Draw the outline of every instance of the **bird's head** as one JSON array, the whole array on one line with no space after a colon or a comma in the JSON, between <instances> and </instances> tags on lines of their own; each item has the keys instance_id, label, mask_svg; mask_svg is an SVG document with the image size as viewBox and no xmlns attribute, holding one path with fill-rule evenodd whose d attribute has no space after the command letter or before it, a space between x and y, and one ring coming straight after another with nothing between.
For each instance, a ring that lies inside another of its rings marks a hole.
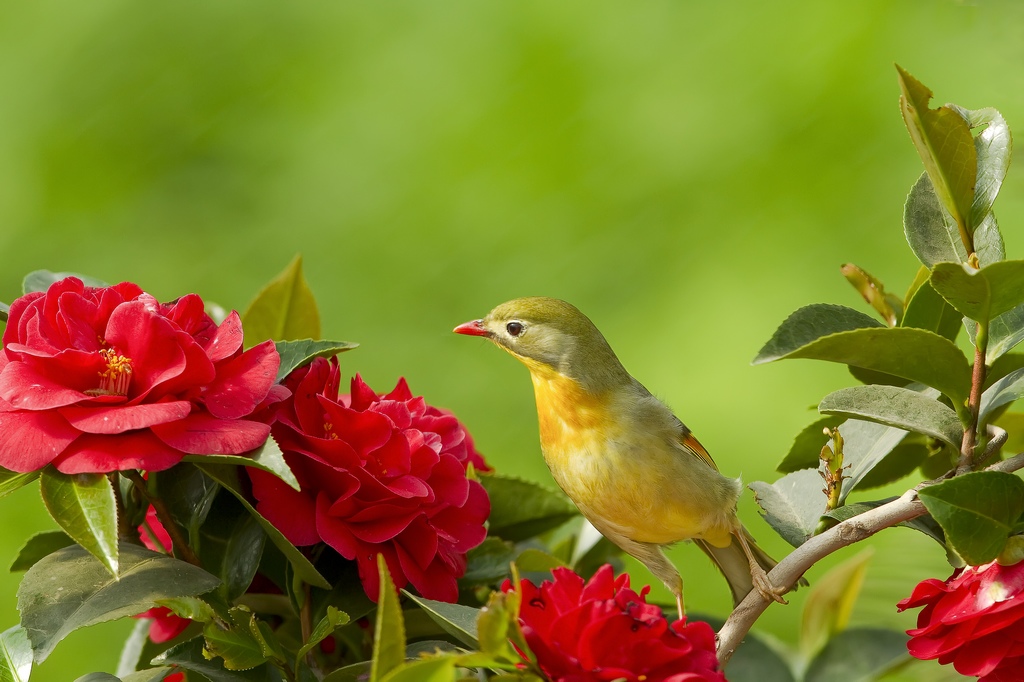
<instances>
[{"instance_id":1,"label":"bird's head","mask_svg":"<svg viewBox=\"0 0 1024 682\"><path fill-rule=\"evenodd\" d=\"M571 378L592 389L605 388L617 381L630 380L602 334L589 318L572 305L559 299L544 297L526 297L509 301L496 307L483 318L459 325L453 331L460 334L486 337L522 361L534 372L552 370Z\"/></svg>"}]
</instances>

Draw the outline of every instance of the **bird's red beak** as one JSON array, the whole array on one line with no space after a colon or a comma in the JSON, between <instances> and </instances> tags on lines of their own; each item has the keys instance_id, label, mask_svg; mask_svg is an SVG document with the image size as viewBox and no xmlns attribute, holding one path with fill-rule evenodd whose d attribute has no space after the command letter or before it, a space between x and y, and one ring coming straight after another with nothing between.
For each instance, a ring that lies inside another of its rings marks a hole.
<instances>
[{"instance_id":1,"label":"bird's red beak","mask_svg":"<svg viewBox=\"0 0 1024 682\"><path fill-rule=\"evenodd\" d=\"M453 329L453 332L459 334L475 336L489 336L490 332L484 327L481 320L474 320L459 325Z\"/></svg>"}]
</instances>

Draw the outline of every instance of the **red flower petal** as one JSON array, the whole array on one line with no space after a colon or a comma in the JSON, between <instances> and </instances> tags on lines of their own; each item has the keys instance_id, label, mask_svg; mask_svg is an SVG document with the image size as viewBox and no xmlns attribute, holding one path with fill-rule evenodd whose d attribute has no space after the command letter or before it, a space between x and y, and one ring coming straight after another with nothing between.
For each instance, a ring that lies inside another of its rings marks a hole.
<instances>
[{"instance_id":1,"label":"red flower petal","mask_svg":"<svg viewBox=\"0 0 1024 682\"><path fill-rule=\"evenodd\" d=\"M96 388L99 382L98 374L105 365L98 354L78 351L66 351L44 362L30 360L9 362L0 373L0 397L16 408L30 410L45 410L90 400L90 396L74 387ZM53 378L47 370L67 374L59 381Z\"/></svg>"},{"instance_id":2,"label":"red flower petal","mask_svg":"<svg viewBox=\"0 0 1024 682\"><path fill-rule=\"evenodd\" d=\"M71 406L58 409L59 413L75 428L88 433L105 434L116 434L135 429L141 429L182 419L189 414L192 405L187 401L174 401L159 403L147 403L134 405L95 406L91 407Z\"/></svg>"},{"instance_id":3,"label":"red flower petal","mask_svg":"<svg viewBox=\"0 0 1024 682\"><path fill-rule=\"evenodd\" d=\"M203 345L205 351L212 362L217 363L230 357L243 348L243 331L240 317L236 311L232 311L216 330L209 342ZM273 344L272 340L264 343Z\"/></svg>"},{"instance_id":4,"label":"red flower petal","mask_svg":"<svg viewBox=\"0 0 1024 682\"><path fill-rule=\"evenodd\" d=\"M160 471L171 467L181 460L183 453L168 446L154 436L147 430L114 435L83 434L70 445L54 462L57 469L65 474L88 473L106 473L114 471L133 469L141 469L149 471Z\"/></svg>"},{"instance_id":5,"label":"red flower petal","mask_svg":"<svg viewBox=\"0 0 1024 682\"><path fill-rule=\"evenodd\" d=\"M194 413L180 420L152 427L152 432L161 440L168 445L187 454L208 455L239 455L261 446L270 435L270 427L260 422L245 420L231 420L219 419L203 413Z\"/></svg>"},{"instance_id":6,"label":"red flower petal","mask_svg":"<svg viewBox=\"0 0 1024 682\"><path fill-rule=\"evenodd\" d=\"M273 342L267 341L233 358L220 363L216 366L217 376L204 395L203 402L214 416L226 419L236 419L249 415L266 396L275 380L280 362L280 357Z\"/></svg>"},{"instance_id":7,"label":"red flower petal","mask_svg":"<svg viewBox=\"0 0 1024 682\"><path fill-rule=\"evenodd\" d=\"M144 396L161 384L181 375L186 367L186 357L182 347L183 335L179 336L171 322L157 313L143 299L122 304L113 311L108 321L105 336L108 343L121 354L129 358L132 363L132 378L129 396L137 398Z\"/></svg>"},{"instance_id":8,"label":"red flower petal","mask_svg":"<svg viewBox=\"0 0 1024 682\"><path fill-rule=\"evenodd\" d=\"M321 540L316 528L316 514L315 505L308 495L293 489L276 476L258 469L251 468L246 470L251 480L254 497L258 500L257 511L279 529L292 544L299 546L311 545Z\"/></svg>"},{"instance_id":9,"label":"red flower petal","mask_svg":"<svg viewBox=\"0 0 1024 682\"><path fill-rule=\"evenodd\" d=\"M23 473L37 470L45 466L64 451L79 435L79 431L68 424L60 414L53 412L14 411L16 412L0 412L0 432L3 436L0 440L0 466L10 470Z\"/></svg>"}]
</instances>

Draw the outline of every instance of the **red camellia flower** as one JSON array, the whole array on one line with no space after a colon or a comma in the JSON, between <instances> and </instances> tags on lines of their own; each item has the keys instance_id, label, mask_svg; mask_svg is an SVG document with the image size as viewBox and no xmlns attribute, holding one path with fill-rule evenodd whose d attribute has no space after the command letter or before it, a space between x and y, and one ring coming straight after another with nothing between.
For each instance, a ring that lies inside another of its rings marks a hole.
<instances>
[{"instance_id":1,"label":"red camellia flower","mask_svg":"<svg viewBox=\"0 0 1024 682\"><path fill-rule=\"evenodd\" d=\"M360 578L367 596L376 601L379 589L377 557L381 553L398 588L410 583L425 597L452 602L458 598L456 579L465 573L465 553L485 540L484 524L491 507L482 485L467 478L467 465L484 466L483 460L468 440L465 430L454 416L427 405L421 397L413 397L403 379L392 392L380 397L357 376L351 382L351 395L339 397L340 374L337 361L319 358L292 373L284 382L294 395L276 408L273 435L301 486L301 492L292 489L275 476L255 469L249 469L259 512L276 525L291 542L302 547L322 541L358 564Z\"/></svg>"},{"instance_id":2,"label":"red camellia flower","mask_svg":"<svg viewBox=\"0 0 1024 682\"><path fill-rule=\"evenodd\" d=\"M146 618L151 619L149 634L150 639L155 643L162 643L172 640L187 628L191 620L179 617L166 607L155 607L133 617L141 619ZM153 551L163 553L170 553L173 545L169 534L157 516L154 508L150 506L147 512L145 523L138 528L140 538L145 546Z\"/></svg>"},{"instance_id":3,"label":"red camellia flower","mask_svg":"<svg viewBox=\"0 0 1024 682\"><path fill-rule=\"evenodd\" d=\"M907 631L912 636L907 646L911 655L920 659L938 659L941 664L951 664L962 675L979 676L982 682L1019 682L1024 679L1024 561L1006 567L994 562L983 566L958 569L944 582L937 579L928 579L918 584L910 597L898 603L898 610L923 606L923 610L918 614L918 628Z\"/></svg>"},{"instance_id":4,"label":"red camellia flower","mask_svg":"<svg viewBox=\"0 0 1024 682\"><path fill-rule=\"evenodd\" d=\"M240 454L262 445L269 433L268 425L247 419L267 396L275 379L280 360L273 343L269 341L243 352L241 321L234 311L219 327L205 312L201 297L191 294L163 305L130 282L108 287L89 287L71 276L51 285L46 292L29 293L11 304L0 357L0 466L19 472L35 471L51 462L63 473L107 472L128 469L162 470L175 465L185 454Z\"/></svg>"},{"instance_id":5,"label":"red camellia flower","mask_svg":"<svg viewBox=\"0 0 1024 682\"><path fill-rule=\"evenodd\" d=\"M638 594L630 588L628 573L615 577L611 566L606 564L588 581L565 567L552 570L554 582L545 581L538 587L528 580L521 582L520 623L527 642L544 673L554 682L604 682L621 679L631 682L725 682L725 677L718 669L714 632L707 622L679 620L669 624L658 605L646 604L647 586ZM507 580L502 588L506 593L514 588Z\"/></svg>"}]
</instances>

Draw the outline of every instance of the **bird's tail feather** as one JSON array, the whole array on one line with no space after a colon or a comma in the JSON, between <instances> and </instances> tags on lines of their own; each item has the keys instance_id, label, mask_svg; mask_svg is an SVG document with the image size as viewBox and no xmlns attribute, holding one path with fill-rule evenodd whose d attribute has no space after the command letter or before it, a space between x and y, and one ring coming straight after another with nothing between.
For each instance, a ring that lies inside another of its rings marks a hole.
<instances>
[{"instance_id":1,"label":"bird's tail feather","mask_svg":"<svg viewBox=\"0 0 1024 682\"><path fill-rule=\"evenodd\" d=\"M734 539L727 547L717 547L699 539L694 539L695 543L712 561L726 578L733 596L734 606L739 604L754 587L748 560L739 542ZM759 565L767 572L776 566L777 562L768 555L764 550L760 548L746 529L741 527L742 532ZM796 586L804 586L808 584L802 577Z\"/></svg>"}]
</instances>

